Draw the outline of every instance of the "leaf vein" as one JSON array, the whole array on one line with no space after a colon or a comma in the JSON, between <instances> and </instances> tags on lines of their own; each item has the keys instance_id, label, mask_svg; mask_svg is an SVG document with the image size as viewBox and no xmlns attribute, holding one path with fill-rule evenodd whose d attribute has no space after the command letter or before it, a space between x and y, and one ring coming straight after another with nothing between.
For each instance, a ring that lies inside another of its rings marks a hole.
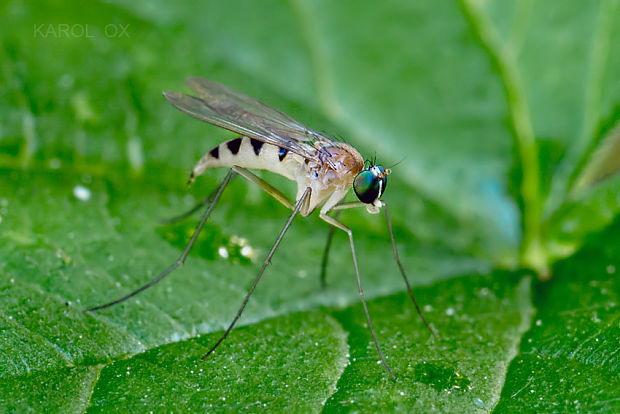
<instances>
[{"instance_id":1,"label":"leaf vein","mask_svg":"<svg viewBox=\"0 0 620 414\"><path fill-rule=\"evenodd\" d=\"M514 50L502 44L498 35L488 18L476 0L460 0L462 8L475 33L479 38L481 43L497 66L506 94L515 141L521 165L522 179L520 193L523 203L522 213L523 227L523 234L521 246L521 260L523 264L530 266L544 276L548 271L548 259L540 244L541 203L539 186L540 182L540 170L538 162L538 152L525 90L515 58Z\"/></svg>"}]
</instances>

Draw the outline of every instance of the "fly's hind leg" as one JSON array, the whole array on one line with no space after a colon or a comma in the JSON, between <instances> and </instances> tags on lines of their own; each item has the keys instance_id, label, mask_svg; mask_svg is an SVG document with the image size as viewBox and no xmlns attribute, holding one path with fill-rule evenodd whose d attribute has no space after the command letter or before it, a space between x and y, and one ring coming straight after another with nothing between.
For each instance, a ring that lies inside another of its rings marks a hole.
<instances>
[{"instance_id":1,"label":"fly's hind leg","mask_svg":"<svg viewBox=\"0 0 620 414\"><path fill-rule=\"evenodd\" d=\"M209 204L212 203L220 187L218 187L202 200L196 204L191 208L185 212L176 216L160 220L161 224L169 224L176 223L182 221L191 216L197 211ZM234 174L231 178L234 178Z\"/></svg>"},{"instance_id":2,"label":"fly's hind leg","mask_svg":"<svg viewBox=\"0 0 620 414\"><path fill-rule=\"evenodd\" d=\"M295 204L291 203L288 197L280 191L265 181L248 170L242 167L237 166L233 166L232 169L234 172L240 175L252 183L260 187L261 189L274 198L290 210L294 210Z\"/></svg>"},{"instance_id":3,"label":"fly's hind leg","mask_svg":"<svg viewBox=\"0 0 620 414\"><path fill-rule=\"evenodd\" d=\"M284 194L245 168L234 166L231 169L236 173L242 176L252 183L257 185L266 192L272 196L286 207L291 210L295 207L292 204ZM214 191L187 211L179 215L166 219L161 220L162 224L169 224L181 221L189 217L206 205L212 202L218 190L217 187Z\"/></svg>"},{"instance_id":4,"label":"fly's hind leg","mask_svg":"<svg viewBox=\"0 0 620 414\"><path fill-rule=\"evenodd\" d=\"M292 211L295 207L284 194L255 175L246 169L237 166L233 166L217 189L200 203L189 211L170 220L170 222L181 220L190 215L204 205L209 203L209 205L186 247L179 258L165 270L148 282L137 289L122 297L113 301L100 305L86 309L85 312L90 312L106 308L123 302L138 294L156 284L177 268L184 263L199 234L202 229L225 188L233 177L237 174L241 175L249 181L257 185L267 193L275 198Z\"/></svg>"},{"instance_id":5,"label":"fly's hind leg","mask_svg":"<svg viewBox=\"0 0 620 414\"><path fill-rule=\"evenodd\" d=\"M182 264L184 263L201 230L204 226L207 220L224 190L227 185L233 177L235 173L233 169L231 169L216 190L210 205L209 205L186 247L179 258L171 265L167 269L160 273L154 278L134 291L120 298L110 302L90 308L85 310L85 312L90 312L106 308L123 302L156 284Z\"/></svg>"}]
</instances>

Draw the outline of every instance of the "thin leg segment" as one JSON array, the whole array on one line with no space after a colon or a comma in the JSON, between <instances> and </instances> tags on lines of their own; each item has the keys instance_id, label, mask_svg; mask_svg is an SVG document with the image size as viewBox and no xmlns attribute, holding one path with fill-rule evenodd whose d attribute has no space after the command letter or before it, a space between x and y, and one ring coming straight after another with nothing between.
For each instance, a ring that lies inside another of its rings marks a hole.
<instances>
[{"instance_id":1,"label":"thin leg segment","mask_svg":"<svg viewBox=\"0 0 620 414\"><path fill-rule=\"evenodd\" d=\"M258 186L286 207L291 210L293 210L295 206L291 203L288 197L280 191L263 180L248 170L242 167L237 166L233 166L232 170Z\"/></svg>"},{"instance_id":2,"label":"thin leg segment","mask_svg":"<svg viewBox=\"0 0 620 414\"><path fill-rule=\"evenodd\" d=\"M178 222L182 221L191 216L197 211L208 204L213 202L214 199L219 190L218 186L214 191L197 204L187 211L179 215L169 218L161 220L161 224L169 224Z\"/></svg>"},{"instance_id":3,"label":"thin leg segment","mask_svg":"<svg viewBox=\"0 0 620 414\"><path fill-rule=\"evenodd\" d=\"M361 281L355 250L352 231L347 227L334 218L322 213L321 212L320 217L329 224L346 232L349 236L350 246L352 254L358 288L359 293L366 316L367 322L369 327L379 356L384 366L392 378L396 379L396 378L389 367L383 355L371 321L366 303Z\"/></svg>"},{"instance_id":4,"label":"thin leg segment","mask_svg":"<svg viewBox=\"0 0 620 414\"><path fill-rule=\"evenodd\" d=\"M203 360L209 356L224 340L228 335L240 317L250 298L262 276L266 268L289 227L302 206L311 193L311 189L309 186L296 204L290 216L268 254L258 273L235 316L233 320L224 333L220 338L201 359Z\"/></svg>"},{"instance_id":5,"label":"thin leg segment","mask_svg":"<svg viewBox=\"0 0 620 414\"><path fill-rule=\"evenodd\" d=\"M393 232L392 225L389 213L387 204L383 201L383 206L388 229L390 237L393 250L394 257L407 288L407 291L416 309L419 316L424 324L435 337L439 341L440 337L430 325L424 316L421 309L418 304L413 293L413 291L409 283L403 266L400 261Z\"/></svg>"},{"instance_id":6,"label":"thin leg segment","mask_svg":"<svg viewBox=\"0 0 620 414\"><path fill-rule=\"evenodd\" d=\"M358 201L355 201L351 202L343 202L336 205L330 209L330 211L339 210L343 210L355 208L365 207L368 205L366 204Z\"/></svg>"},{"instance_id":7,"label":"thin leg segment","mask_svg":"<svg viewBox=\"0 0 620 414\"><path fill-rule=\"evenodd\" d=\"M242 176L252 183L258 186L286 207L291 210L295 207L289 200L287 196L248 170L242 167L234 166L231 169L236 173ZM177 216L167 219L161 220L164 225L181 221L189 217L204 206L212 202L219 188L216 188L213 192L189 210Z\"/></svg>"},{"instance_id":8,"label":"thin leg segment","mask_svg":"<svg viewBox=\"0 0 620 414\"><path fill-rule=\"evenodd\" d=\"M217 189L211 203L205 212L199 224L193 234L188 244L178 259L169 267L147 283L130 293L118 299L105 304L86 309L85 312L90 312L106 308L120 303L125 301L152 286L156 284L182 264L184 263L199 234L222 194L225 188L235 174L235 172L231 169Z\"/></svg>"},{"instance_id":9,"label":"thin leg segment","mask_svg":"<svg viewBox=\"0 0 620 414\"><path fill-rule=\"evenodd\" d=\"M329 254L331 247L335 230L335 226L329 226L329 230L325 247L323 254L321 265L320 281L320 285L321 289L325 289L327 285L326 281L328 258L329 260ZM354 208L365 207L366 204L359 202L353 201L355 202L344 202L336 205L329 211L334 211L333 218L337 220L341 210L349 209Z\"/></svg>"},{"instance_id":10,"label":"thin leg segment","mask_svg":"<svg viewBox=\"0 0 620 414\"><path fill-rule=\"evenodd\" d=\"M320 281L320 285L322 289L326 289L326 281L327 267L329 256L330 249L332 244L335 228L334 226L329 226L329 230L325 247L323 254L321 265ZM336 211L333 218L337 219L340 212Z\"/></svg>"},{"instance_id":11,"label":"thin leg segment","mask_svg":"<svg viewBox=\"0 0 620 414\"><path fill-rule=\"evenodd\" d=\"M384 209L388 229L393 250L394 257L407 288L408 293L414 305L419 316L425 325L437 340L440 340L440 336L430 325L424 316L416 300L403 267L400 261L393 233L392 226L387 204L382 200L382 205ZM333 207L332 210L342 210L366 206L366 204L355 201L353 202L347 202L341 203Z\"/></svg>"}]
</instances>

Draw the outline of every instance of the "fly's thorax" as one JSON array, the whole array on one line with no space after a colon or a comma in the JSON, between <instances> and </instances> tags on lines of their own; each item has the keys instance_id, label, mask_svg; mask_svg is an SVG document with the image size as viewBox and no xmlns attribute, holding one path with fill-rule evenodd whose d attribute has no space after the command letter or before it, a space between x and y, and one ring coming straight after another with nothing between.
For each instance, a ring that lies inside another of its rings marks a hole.
<instances>
[{"instance_id":1,"label":"fly's thorax","mask_svg":"<svg viewBox=\"0 0 620 414\"><path fill-rule=\"evenodd\" d=\"M310 187L312 191L308 214L324 201L329 200L330 208L343 198L352 185L354 178L363 168L363 159L356 149L347 144L341 143L333 143L327 144L318 142L313 145L318 151L318 160L305 160L303 167L299 172L297 179L298 185L298 199L306 188Z\"/></svg>"},{"instance_id":2,"label":"fly's thorax","mask_svg":"<svg viewBox=\"0 0 620 414\"><path fill-rule=\"evenodd\" d=\"M319 152L319 156L324 164L325 164L337 174L341 176L349 175L354 177L364 168L364 160L360 153L353 147L345 143L334 143L326 144L318 141L314 146Z\"/></svg>"},{"instance_id":3,"label":"fly's thorax","mask_svg":"<svg viewBox=\"0 0 620 414\"><path fill-rule=\"evenodd\" d=\"M356 175L363 169L363 160L359 152L349 145L342 143L338 143L327 145L320 143L316 143L314 147L318 149L319 161L306 159L302 173L305 177L298 177L298 182L300 178L306 185L312 187L315 194L330 193L337 189L346 190L350 188Z\"/></svg>"}]
</instances>

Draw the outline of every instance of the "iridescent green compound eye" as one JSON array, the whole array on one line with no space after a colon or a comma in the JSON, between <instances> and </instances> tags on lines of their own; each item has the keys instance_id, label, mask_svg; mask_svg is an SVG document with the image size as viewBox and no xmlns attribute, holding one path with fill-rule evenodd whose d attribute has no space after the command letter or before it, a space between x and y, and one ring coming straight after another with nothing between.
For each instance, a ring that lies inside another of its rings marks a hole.
<instances>
[{"instance_id":1,"label":"iridescent green compound eye","mask_svg":"<svg viewBox=\"0 0 620 414\"><path fill-rule=\"evenodd\" d=\"M384 191L387 183L387 175L381 166L373 166L360 172L354 179L353 186L355 192L360 201L367 204L372 204L379 198L380 198Z\"/></svg>"}]
</instances>

